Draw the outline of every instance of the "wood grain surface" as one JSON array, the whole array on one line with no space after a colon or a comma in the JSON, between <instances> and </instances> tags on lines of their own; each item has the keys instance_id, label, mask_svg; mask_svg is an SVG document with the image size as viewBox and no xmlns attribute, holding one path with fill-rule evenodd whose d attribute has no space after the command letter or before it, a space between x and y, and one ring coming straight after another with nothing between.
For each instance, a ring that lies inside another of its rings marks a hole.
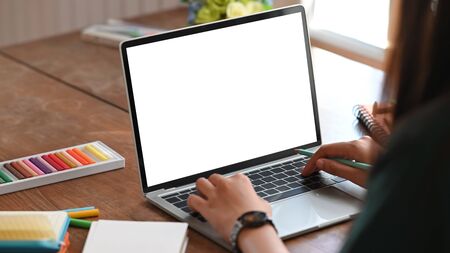
<instances>
[{"instance_id":1,"label":"wood grain surface","mask_svg":"<svg viewBox=\"0 0 450 253\"><path fill-rule=\"evenodd\" d=\"M117 50L82 42L78 33L73 33L0 50L0 160L7 160L97 140L103 141L126 158L126 168L0 196L0 210L56 210L93 205L101 209L101 219L153 221L175 220L146 201L141 191L124 87L119 55ZM319 49L313 49L320 118L324 142L353 139L361 135L351 111L354 103L372 103L377 97L381 88L382 72ZM352 223L347 222L290 239L286 243L291 252L338 252ZM136 21L166 28L183 27L186 15L184 8L137 19ZM194 231L190 230L188 252L227 252L220 247ZM86 230L70 228L71 240L70 252L81 252L87 234Z\"/></svg>"}]
</instances>

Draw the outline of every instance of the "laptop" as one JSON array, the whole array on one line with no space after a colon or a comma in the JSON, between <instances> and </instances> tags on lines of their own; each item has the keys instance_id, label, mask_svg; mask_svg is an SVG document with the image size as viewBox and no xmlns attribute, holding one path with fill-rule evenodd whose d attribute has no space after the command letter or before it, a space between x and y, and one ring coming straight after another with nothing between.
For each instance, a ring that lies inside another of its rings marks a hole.
<instances>
[{"instance_id":1,"label":"laptop","mask_svg":"<svg viewBox=\"0 0 450 253\"><path fill-rule=\"evenodd\" d=\"M144 195L153 204L179 220L187 222L192 228L226 248L230 249L228 243L218 236L203 217L189 209L186 202L189 194L196 194L195 180L216 173L228 176L242 172L249 177L258 195L271 203L273 210L273 219L280 237L285 239L350 219L359 213L364 190L350 182L321 171L307 178L299 174L309 159L297 154L294 149L318 148L321 144L321 139L309 40L304 8L300 4L248 16L176 30L148 37L134 39L121 43L121 52L141 181Z\"/></svg>"}]
</instances>

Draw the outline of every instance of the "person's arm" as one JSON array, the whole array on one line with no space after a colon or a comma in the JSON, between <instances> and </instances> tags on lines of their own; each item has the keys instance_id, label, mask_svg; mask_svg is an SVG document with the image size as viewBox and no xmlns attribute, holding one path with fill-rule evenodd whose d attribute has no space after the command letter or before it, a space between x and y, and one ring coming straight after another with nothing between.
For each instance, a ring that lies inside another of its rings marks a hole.
<instances>
[{"instance_id":1,"label":"person's arm","mask_svg":"<svg viewBox=\"0 0 450 253\"><path fill-rule=\"evenodd\" d=\"M258 197L251 184L250 180L246 176L239 174L226 178L217 174L213 174L208 179L202 178L198 179L196 183L197 189L202 195L191 195L188 199L188 203L191 209L198 211L225 240L229 241L232 228L239 217L243 214L250 211L260 211L265 212L270 218L272 213L271 207L268 202ZM283 243L271 225L265 225L258 228L244 228L238 236L237 241L240 248L244 253L263 252L288 252Z\"/></svg>"}]
</instances>

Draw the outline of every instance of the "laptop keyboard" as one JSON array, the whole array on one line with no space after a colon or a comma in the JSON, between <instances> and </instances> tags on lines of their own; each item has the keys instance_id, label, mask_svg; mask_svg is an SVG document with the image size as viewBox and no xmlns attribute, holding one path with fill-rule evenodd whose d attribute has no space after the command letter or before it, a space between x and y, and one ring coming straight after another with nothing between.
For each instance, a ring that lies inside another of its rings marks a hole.
<instances>
[{"instance_id":1,"label":"laptop keyboard","mask_svg":"<svg viewBox=\"0 0 450 253\"><path fill-rule=\"evenodd\" d=\"M323 188L346 180L322 171L313 174L307 177L300 176L300 174L309 159L310 158L299 158L294 160L263 168L244 173L244 175L248 176L257 194L262 198L270 202L272 202L298 195L314 190ZM190 194L198 194L195 187L163 196L162 198L173 205L203 222L207 221L198 213L191 210L187 205L187 199Z\"/></svg>"}]
</instances>

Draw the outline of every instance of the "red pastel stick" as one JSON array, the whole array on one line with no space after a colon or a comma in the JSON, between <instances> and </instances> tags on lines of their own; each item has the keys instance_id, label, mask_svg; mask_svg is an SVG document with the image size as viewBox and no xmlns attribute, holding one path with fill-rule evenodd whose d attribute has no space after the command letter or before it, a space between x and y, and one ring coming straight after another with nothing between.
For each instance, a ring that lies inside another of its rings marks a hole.
<instances>
[{"instance_id":1,"label":"red pastel stick","mask_svg":"<svg viewBox=\"0 0 450 253\"><path fill-rule=\"evenodd\" d=\"M53 154L49 154L48 156L61 167L64 169L70 169L70 166L69 166L60 159L55 155Z\"/></svg>"},{"instance_id":2,"label":"red pastel stick","mask_svg":"<svg viewBox=\"0 0 450 253\"><path fill-rule=\"evenodd\" d=\"M77 154L72 150L66 150L66 152L79 162L84 165L88 165L89 163L80 156Z\"/></svg>"},{"instance_id":3,"label":"red pastel stick","mask_svg":"<svg viewBox=\"0 0 450 253\"><path fill-rule=\"evenodd\" d=\"M64 170L64 168L63 168L57 163L52 160L49 156L50 155L43 155L42 158L52 166L59 171Z\"/></svg>"}]
</instances>

